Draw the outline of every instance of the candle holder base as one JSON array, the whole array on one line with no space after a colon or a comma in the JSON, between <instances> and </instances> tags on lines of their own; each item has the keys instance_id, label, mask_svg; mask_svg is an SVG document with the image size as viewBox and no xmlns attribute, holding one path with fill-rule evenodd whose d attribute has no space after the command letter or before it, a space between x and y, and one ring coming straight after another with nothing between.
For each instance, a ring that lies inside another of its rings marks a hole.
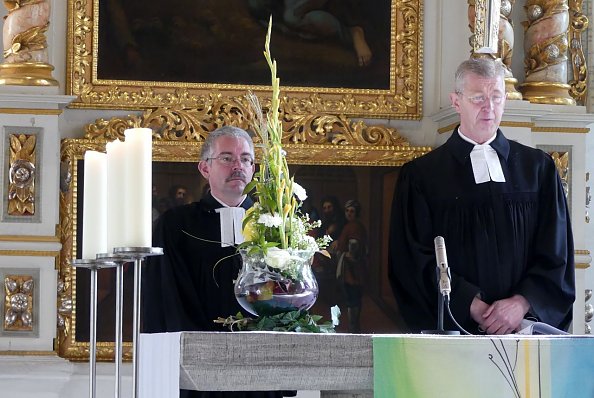
<instances>
[{"instance_id":1,"label":"candle holder base","mask_svg":"<svg viewBox=\"0 0 594 398\"><path fill-rule=\"evenodd\" d=\"M109 258L99 258L95 259L72 259L70 262L73 267L77 268L94 269L96 270L106 268L113 268L117 266L117 263Z\"/></svg>"},{"instance_id":2,"label":"candle holder base","mask_svg":"<svg viewBox=\"0 0 594 398\"><path fill-rule=\"evenodd\" d=\"M159 247L115 247L113 250L113 254L115 257L135 259L142 259L146 257L152 256L163 255L163 249Z\"/></svg>"}]
</instances>

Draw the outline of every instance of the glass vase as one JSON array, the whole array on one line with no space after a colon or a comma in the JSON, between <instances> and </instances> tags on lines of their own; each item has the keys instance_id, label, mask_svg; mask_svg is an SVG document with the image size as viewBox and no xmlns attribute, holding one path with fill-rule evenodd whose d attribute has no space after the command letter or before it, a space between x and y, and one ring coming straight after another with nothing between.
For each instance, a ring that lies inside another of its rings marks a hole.
<instances>
[{"instance_id":1,"label":"glass vase","mask_svg":"<svg viewBox=\"0 0 594 398\"><path fill-rule=\"evenodd\" d=\"M318 285L311 268L314 252L303 250L279 250L274 251L269 250L266 257L260 252L248 255L247 250L240 250L243 262L242 268L234 287L235 295L241 306L250 313L257 316L268 316L290 311L301 310L306 310L312 307L318 297Z\"/></svg>"}]
</instances>

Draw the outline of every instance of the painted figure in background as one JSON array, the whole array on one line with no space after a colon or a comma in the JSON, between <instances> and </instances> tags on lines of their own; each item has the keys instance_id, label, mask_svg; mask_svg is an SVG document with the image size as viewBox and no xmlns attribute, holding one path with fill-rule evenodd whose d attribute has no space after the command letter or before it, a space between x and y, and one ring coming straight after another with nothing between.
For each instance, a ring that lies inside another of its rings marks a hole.
<instances>
[{"instance_id":1,"label":"painted figure in background","mask_svg":"<svg viewBox=\"0 0 594 398\"><path fill-rule=\"evenodd\" d=\"M363 292L365 281L367 261L367 249L368 245L367 232L366 228L360 220L361 209L361 205L359 201L353 199L346 202L344 208L345 217L347 221L338 239L332 243L332 247L338 259L336 274L339 285L343 293L348 313L348 331L351 333L358 333L361 331L360 324L360 320Z\"/></svg>"},{"instance_id":2,"label":"painted figure in background","mask_svg":"<svg viewBox=\"0 0 594 398\"><path fill-rule=\"evenodd\" d=\"M51 76L52 67L48 62L47 42L46 33L49 27L50 5L50 0L5 0L4 3L8 11L3 28L3 36L4 62L0 67L0 84L37 85L56 85L57 83Z\"/></svg>"},{"instance_id":3,"label":"painted figure in background","mask_svg":"<svg viewBox=\"0 0 594 398\"><path fill-rule=\"evenodd\" d=\"M270 14L275 15L275 27L287 34L294 35L306 40L312 40L334 38L338 39L341 43L353 48L358 66L364 67L371 63L373 54L365 36L365 23L361 9L365 4L360 0L285 0L281 1L259 0L250 0L248 4L253 15L260 20L267 21Z\"/></svg>"},{"instance_id":4,"label":"painted figure in background","mask_svg":"<svg viewBox=\"0 0 594 398\"><path fill-rule=\"evenodd\" d=\"M322 199L321 229L320 236L328 235L335 240L339 237L345 222L344 214L340 210L340 204L337 197L330 195Z\"/></svg>"}]
</instances>

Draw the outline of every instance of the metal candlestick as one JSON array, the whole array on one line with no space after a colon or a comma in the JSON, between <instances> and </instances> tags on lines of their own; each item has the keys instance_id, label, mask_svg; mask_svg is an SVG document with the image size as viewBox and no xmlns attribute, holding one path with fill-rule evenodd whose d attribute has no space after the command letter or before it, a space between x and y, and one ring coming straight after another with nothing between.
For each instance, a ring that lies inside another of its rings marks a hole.
<instances>
[{"instance_id":1,"label":"metal candlestick","mask_svg":"<svg viewBox=\"0 0 594 398\"><path fill-rule=\"evenodd\" d=\"M134 261L134 296L133 319L133 364L132 397L136 398L138 396L139 362L138 358L139 348L140 321L141 289L141 271L142 263L145 258L150 256L163 255L163 249L158 247L117 247L113 249L115 258L124 258L128 261Z\"/></svg>"},{"instance_id":2,"label":"metal candlestick","mask_svg":"<svg viewBox=\"0 0 594 398\"><path fill-rule=\"evenodd\" d=\"M116 272L116 279L115 283L116 287L115 329L115 348L114 352L115 372L115 390L114 397L119 398L121 395L121 373L123 353L123 335L122 331L123 319L123 264L131 260L129 260L107 253L97 254L97 259L101 261L109 261L115 264Z\"/></svg>"},{"instance_id":3,"label":"metal candlestick","mask_svg":"<svg viewBox=\"0 0 594 398\"><path fill-rule=\"evenodd\" d=\"M89 394L90 398L96 398L96 350L97 344L96 340L97 306L97 270L103 268L111 268L116 266L115 262L103 260L81 259L73 259L70 264L76 268L84 268L90 270L90 311L89 315L90 319L89 352L89 376L90 380L89 385Z\"/></svg>"}]
</instances>

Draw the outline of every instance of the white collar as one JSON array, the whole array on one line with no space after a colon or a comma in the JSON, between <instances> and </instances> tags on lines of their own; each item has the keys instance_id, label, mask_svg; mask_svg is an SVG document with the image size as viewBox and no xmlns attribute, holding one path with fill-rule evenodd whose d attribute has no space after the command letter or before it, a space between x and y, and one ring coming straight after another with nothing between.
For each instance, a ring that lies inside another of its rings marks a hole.
<instances>
[{"instance_id":1,"label":"white collar","mask_svg":"<svg viewBox=\"0 0 594 398\"><path fill-rule=\"evenodd\" d=\"M242 232L242 224L245 213L245 208L240 207L247 197L247 195L243 195L242 199L238 206L229 206L214 195L211 190L211 194L216 201L220 203L223 207L214 210L220 215L221 247L225 247L232 246L243 243L244 239Z\"/></svg>"},{"instance_id":2,"label":"white collar","mask_svg":"<svg viewBox=\"0 0 594 398\"><path fill-rule=\"evenodd\" d=\"M505 182L505 177L503 173L499 157L497 153L490 145L496 138L496 133L488 140L484 144L479 144L466 136L458 129L458 133L462 139L474 145L470 155L473 172L476 184L478 184L490 181L499 182Z\"/></svg>"}]
</instances>

